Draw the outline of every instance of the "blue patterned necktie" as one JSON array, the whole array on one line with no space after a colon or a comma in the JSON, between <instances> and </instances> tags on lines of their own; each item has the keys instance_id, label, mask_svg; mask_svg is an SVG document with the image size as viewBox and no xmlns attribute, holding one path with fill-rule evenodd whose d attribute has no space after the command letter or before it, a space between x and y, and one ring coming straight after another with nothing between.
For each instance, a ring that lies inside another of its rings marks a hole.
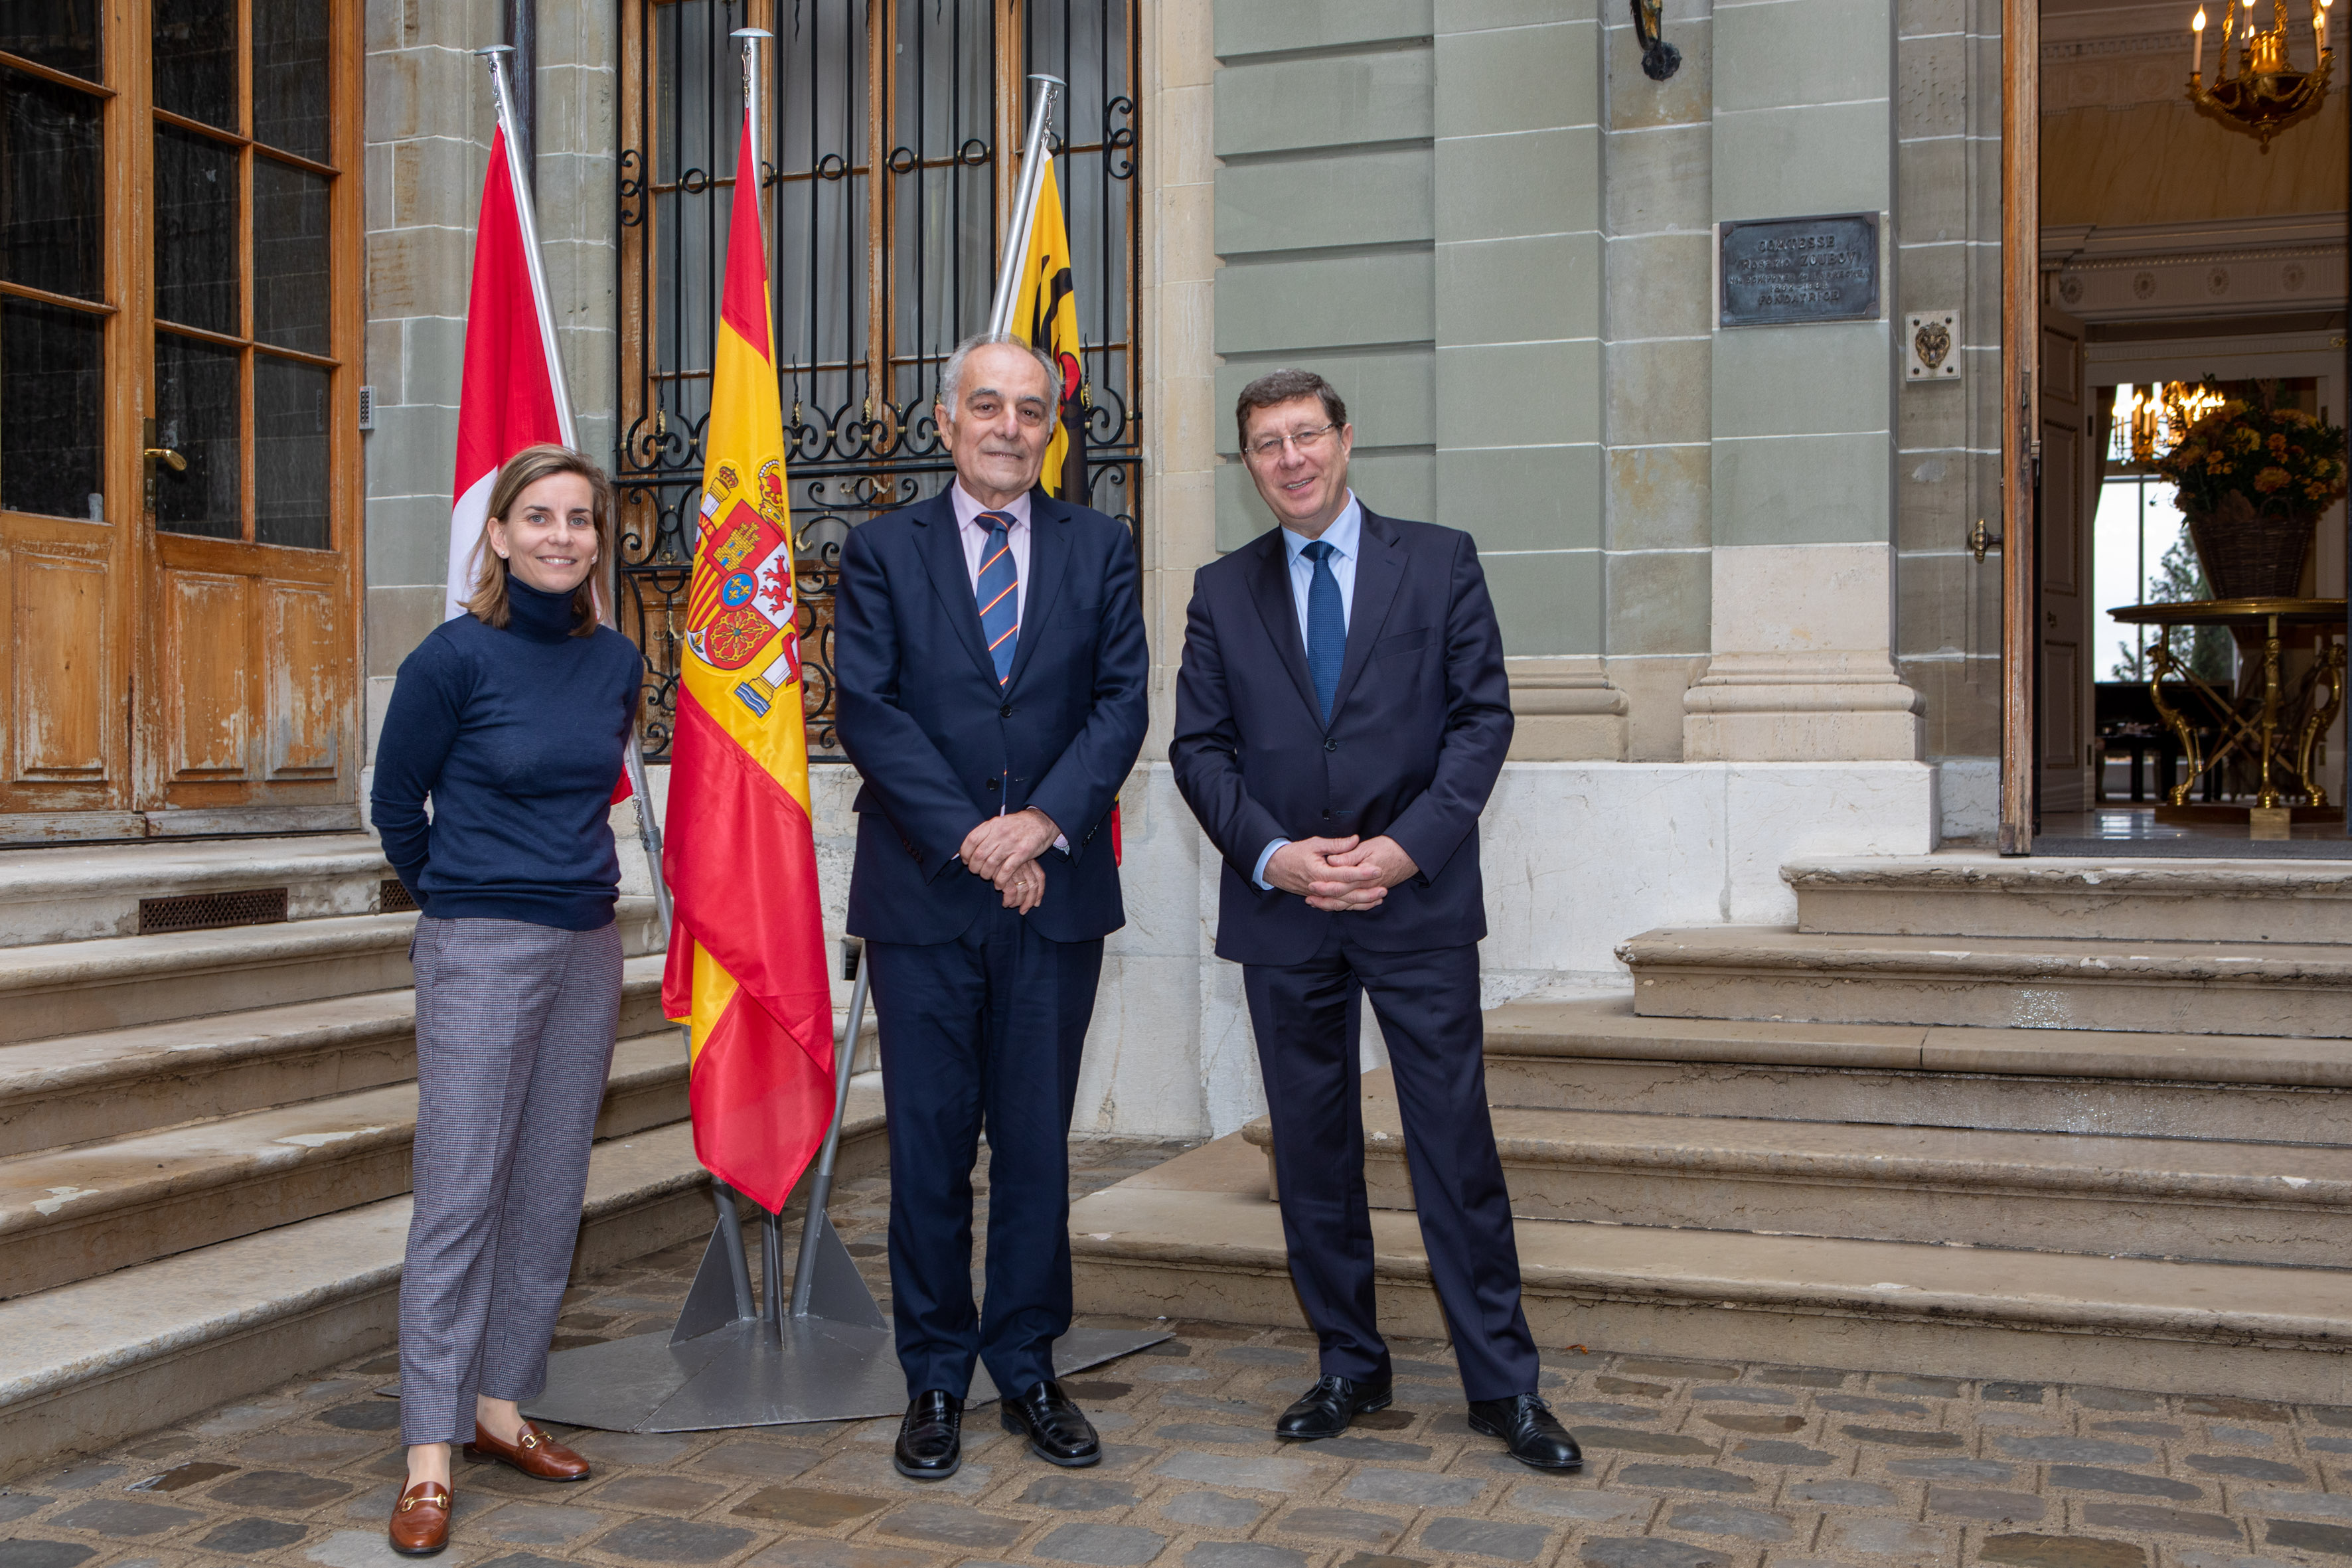
<instances>
[{"instance_id":1,"label":"blue patterned necktie","mask_svg":"<svg viewBox=\"0 0 2352 1568\"><path fill-rule=\"evenodd\" d=\"M1307 544L1300 552L1313 563L1307 603L1307 648L1308 667L1325 724L1328 726L1344 658L1346 626L1339 585L1328 562L1336 550L1327 542L1318 539Z\"/></svg>"},{"instance_id":2,"label":"blue patterned necktie","mask_svg":"<svg viewBox=\"0 0 2352 1568\"><path fill-rule=\"evenodd\" d=\"M975 593L983 634L1001 687L1008 680L1017 644L1018 573L1009 544L1009 529L1013 520L1003 512L982 511L978 519L988 530Z\"/></svg>"}]
</instances>

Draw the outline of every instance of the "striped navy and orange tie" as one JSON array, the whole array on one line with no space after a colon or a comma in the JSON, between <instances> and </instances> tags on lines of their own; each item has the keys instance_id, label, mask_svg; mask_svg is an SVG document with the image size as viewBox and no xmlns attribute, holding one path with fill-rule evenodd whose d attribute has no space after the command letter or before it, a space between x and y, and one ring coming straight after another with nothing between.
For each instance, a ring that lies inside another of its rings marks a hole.
<instances>
[{"instance_id":1,"label":"striped navy and orange tie","mask_svg":"<svg viewBox=\"0 0 2352 1568\"><path fill-rule=\"evenodd\" d=\"M984 637L1002 687L1009 679L1018 636L1018 573L1008 542L1012 517L998 511L982 511L978 519L988 530L975 595Z\"/></svg>"}]
</instances>

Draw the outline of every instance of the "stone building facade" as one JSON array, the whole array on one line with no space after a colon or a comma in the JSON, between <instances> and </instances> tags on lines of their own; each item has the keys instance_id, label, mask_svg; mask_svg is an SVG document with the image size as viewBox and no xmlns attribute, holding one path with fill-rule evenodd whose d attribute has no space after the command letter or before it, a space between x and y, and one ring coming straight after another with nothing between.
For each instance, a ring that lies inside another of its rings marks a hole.
<instances>
[{"instance_id":1,"label":"stone building facade","mask_svg":"<svg viewBox=\"0 0 2352 1568\"><path fill-rule=\"evenodd\" d=\"M1274 364L1307 364L1343 388L1358 431L1356 485L1379 509L1466 529L1478 539L1507 637L1519 735L1486 825L1491 997L1623 984L1614 944L1654 926L1792 919L1780 866L1798 852L1914 852L1990 828L1999 724L1999 563L1967 552L1968 524L1998 512L1998 6L1985 0L1672 0L1664 26L1683 64L1664 82L1643 74L1630 11L1580 0L1143 0L1139 16L1145 591L1155 659L1153 733L1125 798L1130 926L1115 940L1078 1112L1082 1127L1174 1133L1229 1131L1259 1104L1236 972L1208 955L1218 865L1171 788L1164 750L1192 570L1267 525L1236 456L1230 405L1238 384ZM373 721L400 661L436 616L473 219L491 123L477 47L499 36L499 6L373 0L367 57L368 376L379 402L367 452L367 695ZM623 78L613 5L541 8L537 88L539 216L585 442L601 451L614 440L616 127ZM1833 213L1875 214L1883 237L1880 319L1819 326L1717 327L1714 229L1727 221ZM1903 385L1899 321L1927 307L1958 311L1958 379ZM846 891L849 770L832 765L817 780L830 910Z\"/></svg>"}]
</instances>

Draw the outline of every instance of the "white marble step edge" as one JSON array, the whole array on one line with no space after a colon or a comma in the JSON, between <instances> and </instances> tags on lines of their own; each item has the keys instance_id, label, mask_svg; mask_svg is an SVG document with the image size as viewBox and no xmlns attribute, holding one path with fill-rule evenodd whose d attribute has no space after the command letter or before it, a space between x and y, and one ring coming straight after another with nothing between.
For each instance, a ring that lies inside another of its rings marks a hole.
<instances>
[{"instance_id":1,"label":"white marble step edge","mask_svg":"<svg viewBox=\"0 0 2352 1568\"><path fill-rule=\"evenodd\" d=\"M392 1042L412 1050L415 1005L414 989L381 991L0 1046L0 1126L39 1112L45 1101L121 1095L155 1081L191 1086L203 1078L268 1068L273 1061L351 1051ZM660 985L664 960L657 954L627 959L624 970L625 1015L636 1011ZM252 1105L226 1110L210 1109L93 1136L129 1137L263 1106ZM17 1158L44 1145L34 1145L0 1158Z\"/></svg>"},{"instance_id":2,"label":"white marble step edge","mask_svg":"<svg viewBox=\"0 0 2352 1568\"><path fill-rule=\"evenodd\" d=\"M0 949L0 995L35 993L321 959L348 954L374 954L390 949L405 952L417 916L404 913L361 915L186 932L100 939L33 947Z\"/></svg>"},{"instance_id":3,"label":"white marble step edge","mask_svg":"<svg viewBox=\"0 0 2352 1568\"><path fill-rule=\"evenodd\" d=\"M415 1142L418 1086L412 1080L187 1124L141 1136L85 1146L49 1150L0 1161L0 1250L41 1235L115 1223L162 1205L221 1202L223 1195L253 1182L298 1183L313 1193L338 1165L408 1149ZM671 1027L617 1042L606 1086L606 1108L676 1083L682 1089L688 1068L677 1031ZM257 1215L244 1223L269 1223Z\"/></svg>"},{"instance_id":4,"label":"white marble step edge","mask_svg":"<svg viewBox=\"0 0 2352 1568\"><path fill-rule=\"evenodd\" d=\"M366 913L374 909L381 882L393 875L373 834L339 834L194 842L150 842L16 849L0 852L0 949L136 934L141 900L285 887L289 921Z\"/></svg>"},{"instance_id":5,"label":"white marble step edge","mask_svg":"<svg viewBox=\"0 0 2352 1568\"><path fill-rule=\"evenodd\" d=\"M2223 1035L2172 1036L2106 1031L1958 1026L1815 1023L1651 1016L1635 1014L1631 992L1600 997L1507 1003L1485 1014L1486 1056L1504 1058L1725 1063L1946 1074L2352 1089L2352 1056L2335 1039Z\"/></svg>"},{"instance_id":6,"label":"white marble step edge","mask_svg":"<svg viewBox=\"0 0 2352 1568\"><path fill-rule=\"evenodd\" d=\"M1669 928L1648 931L1619 944L1615 954L1640 976L1645 967L1659 972L1752 973L1839 979L1964 981L2005 984L2037 981L2254 985L2286 984L2321 989L2352 988L2352 948L2302 943L2246 947L2222 942L1876 935L1856 936L1801 932L1789 927L1725 926Z\"/></svg>"},{"instance_id":7,"label":"white marble step edge","mask_svg":"<svg viewBox=\"0 0 2352 1568\"><path fill-rule=\"evenodd\" d=\"M1781 879L1800 894L1811 888L1862 891L2095 894L2105 899L2138 895L2171 897L2311 897L2352 900L2352 856L2343 862L2245 858L2146 858L2081 857L2005 857L1985 852L1946 852L1925 856L1799 857L1782 866Z\"/></svg>"},{"instance_id":8,"label":"white marble step edge","mask_svg":"<svg viewBox=\"0 0 2352 1568\"><path fill-rule=\"evenodd\" d=\"M0 1304L0 1481L62 1455L99 1447L393 1342L394 1305L412 1200L401 1196L239 1238ZM692 1200L671 1235L649 1236L627 1229L631 1215L691 1199L709 1178L694 1157L691 1123L683 1121L597 1144L592 1155L574 1279L709 1231L708 1200ZM874 1075L854 1079L844 1141L845 1168L874 1157L883 1128L881 1090Z\"/></svg>"},{"instance_id":9,"label":"white marble step edge","mask_svg":"<svg viewBox=\"0 0 2352 1568\"><path fill-rule=\"evenodd\" d=\"M1638 1172L1658 1182L1744 1180L1997 1194L2040 1198L2257 1205L2285 1210L2352 1209L2352 1148L1969 1129L1575 1110L1496 1108L1491 1114L1498 1150L1507 1169ZM1398 1162L1410 1158L1400 1113L1381 1074L1368 1074L1363 1111L1367 1160ZM1271 1148L1271 1122L1259 1117L1242 1131L1253 1147Z\"/></svg>"},{"instance_id":10,"label":"white marble step edge","mask_svg":"<svg viewBox=\"0 0 2352 1568\"><path fill-rule=\"evenodd\" d=\"M2352 1271L2192 1263L1859 1239L1801 1237L1524 1219L1515 1222L1525 1290L1601 1300L1641 1300L1825 1316L1900 1320L2340 1352L2352 1345ZM1069 1217L1075 1258L1083 1264L1118 1263L1287 1278L1278 1209L1258 1194L1127 1188L1125 1183L1076 1201ZM1374 1210L1375 1271L1382 1280L1426 1281L1429 1271L1414 1214ZM1081 1310L1131 1310L1088 1303L1081 1292Z\"/></svg>"}]
</instances>

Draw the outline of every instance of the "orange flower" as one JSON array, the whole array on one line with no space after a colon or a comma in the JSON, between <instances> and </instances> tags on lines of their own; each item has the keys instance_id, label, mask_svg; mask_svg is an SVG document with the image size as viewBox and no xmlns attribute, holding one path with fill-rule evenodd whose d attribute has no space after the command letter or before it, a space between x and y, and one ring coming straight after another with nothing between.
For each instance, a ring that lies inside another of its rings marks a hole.
<instances>
[{"instance_id":1,"label":"orange flower","mask_svg":"<svg viewBox=\"0 0 2352 1568\"><path fill-rule=\"evenodd\" d=\"M2253 489L2263 494L2271 494L2284 488L2291 482L2290 477L2284 468L2273 466L2263 468L2256 475L2253 480Z\"/></svg>"}]
</instances>

